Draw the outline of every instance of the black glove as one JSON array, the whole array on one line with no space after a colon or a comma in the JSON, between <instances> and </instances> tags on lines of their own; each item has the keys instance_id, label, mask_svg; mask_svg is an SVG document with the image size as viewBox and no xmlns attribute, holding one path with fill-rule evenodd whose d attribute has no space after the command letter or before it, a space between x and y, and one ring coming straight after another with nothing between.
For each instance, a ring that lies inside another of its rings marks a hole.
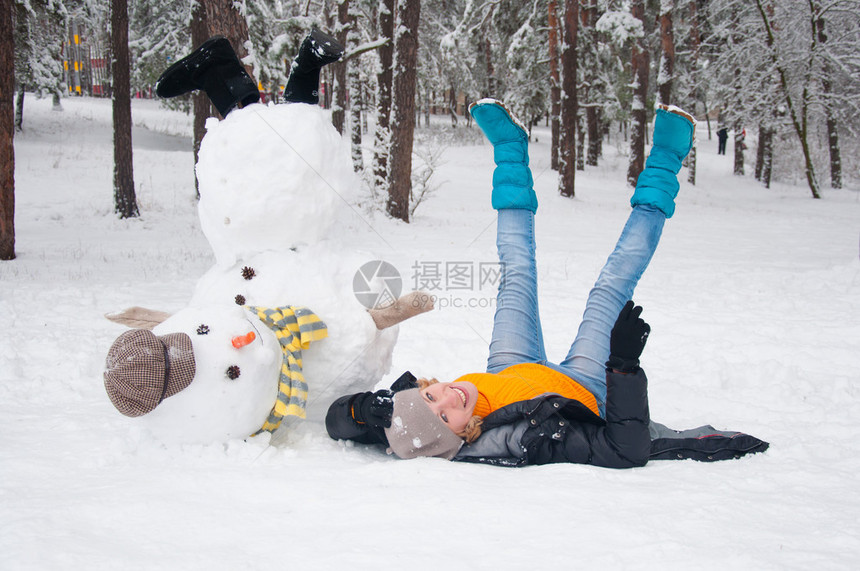
<instances>
[{"instance_id":1,"label":"black glove","mask_svg":"<svg viewBox=\"0 0 860 571\"><path fill-rule=\"evenodd\" d=\"M643 350L650 332L650 327L640 316L643 310L642 306L634 306L634 302L630 300L625 305L619 315L611 332L610 341L610 357L606 364L607 369L612 369L624 373L632 373L637 371L639 366L639 358Z\"/></svg>"},{"instance_id":2,"label":"black glove","mask_svg":"<svg viewBox=\"0 0 860 571\"><path fill-rule=\"evenodd\" d=\"M385 428L390 427L393 408L393 392L384 389L373 393L367 392L356 395L352 403L351 408L352 415L355 420L360 423L375 427Z\"/></svg>"}]
</instances>

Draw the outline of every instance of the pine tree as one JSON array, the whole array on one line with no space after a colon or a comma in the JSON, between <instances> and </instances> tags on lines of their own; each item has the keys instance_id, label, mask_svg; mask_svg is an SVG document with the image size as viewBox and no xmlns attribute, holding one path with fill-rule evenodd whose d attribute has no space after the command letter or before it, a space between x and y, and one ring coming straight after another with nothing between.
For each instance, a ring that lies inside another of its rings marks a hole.
<instances>
[{"instance_id":1,"label":"pine tree","mask_svg":"<svg viewBox=\"0 0 860 571\"><path fill-rule=\"evenodd\" d=\"M114 175L114 197L115 211L121 219L139 216L134 187L132 153L130 83L130 66L128 44L128 7L127 0L111 0L111 40L113 87L112 91L113 113Z\"/></svg>"},{"instance_id":2,"label":"pine tree","mask_svg":"<svg viewBox=\"0 0 860 571\"><path fill-rule=\"evenodd\" d=\"M380 5L378 16L380 39L388 41L378 49L379 65L379 70L376 76L377 86L377 124L374 143L374 158L373 162L374 182L374 187L386 195L388 194L388 173L389 151L391 138L390 129L392 98L392 93L395 15L394 9L396 4L395 0L383 0Z\"/></svg>"},{"instance_id":3,"label":"pine tree","mask_svg":"<svg viewBox=\"0 0 860 571\"><path fill-rule=\"evenodd\" d=\"M628 184L632 186L636 185L639 175L644 168L645 155L646 109L648 94L648 72L650 59L645 30L645 5L644 0L632 0L631 5L631 13L635 19L640 21L642 26L641 33L637 34L634 40L631 53L631 66L633 78L633 98L632 103L630 141L630 156L627 175Z\"/></svg>"},{"instance_id":4,"label":"pine tree","mask_svg":"<svg viewBox=\"0 0 860 571\"><path fill-rule=\"evenodd\" d=\"M584 163L593 166L597 166L600 150L600 141L602 137L602 130L600 124L600 114L605 96L605 87L600 81L599 67L601 63L600 50L596 25L599 17L598 10L598 4L596 0L587 0L581 6L581 28L579 32L579 56L582 79L580 83L580 92L578 96L580 107L584 109L588 143L587 151L584 157ZM585 137L581 137L578 148L583 150ZM581 152L577 162L582 161L583 154Z\"/></svg>"},{"instance_id":5,"label":"pine tree","mask_svg":"<svg viewBox=\"0 0 860 571\"><path fill-rule=\"evenodd\" d=\"M657 83L658 102L667 105L674 104L672 97L672 88L674 79L675 57L675 43L673 25L674 0L662 0L659 15L661 47Z\"/></svg>"},{"instance_id":6,"label":"pine tree","mask_svg":"<svg viewBox=\"0 0 860 571\"><path fill-rule=\"evenodd\" d=\"M842 189L842 178L841 155L837 122L834 110L832 70L830 61L825 59L822 65L821 72L822 97L826 123L830 161L831 187L835 189ZM826 44L828 40L826 32L826 19L820 0L812 3L813 16L815 23L815 29L816 39L822 50L826 50Z\"/></svg>"},{"instance_id":7,"label":"pine tree","mask_svg":"<svg viewBox=\"0 0 860 571\"><path fill-rule=\"evenodd\" d=\"M348 62L344 59L331 65L334 77L334 93L332 111L332 122L335 128L339 133L343 134L346 120L347 102L347 80ZM349 49L347 41L351 26L349 16L350 0L337 0L337 21L335 31L335 37L345 48Z\"/></svg>"},{"instance_id":8,"label":"pine tree","mask_svg":"<svg viewBox=\"0 0 860 571\"><path fill-rule=\"evenodd\" d=\"M13 12L12 0L0 0L0 260L11 260L15 258L15 240L14 217L15 204L14 183L14 119L13 96L15 77L14 63Z\"/></svg>"},{"instance_id":9,"label":"pine tree","mask_svg":"<svg viewBox=\"0 0 860 571\"><path fill-rule=\"evenodd\" d=\"M569 197L575 196L576 136L578 107L576 82L577 78L577 37L579 21L579 0L564 0L562 56L562 73L561 116L560 137L559 178L559 191L562 196Z\"/></svg>"},{"instance_id":10,"label":"pine tree","mask_svg":"<svg viewBox=\"0 0 860 571\"><path fill-rule=\"evenodd\" d=\"M560 112L561 86L559 68L560 63L559 52L559 28L557 0L548 0L548 12L550 80L551 84L550 99L551 141L551 169L559 171Z\"/></svg>"},{"instance_id":11,"label":"pine tree","mask_svg":"<svg viewBox=\"0 0 860 571\"><path fill-rule=\"evenodd\" d=\"M362 114L365 104L363 85L361 74L361 67L362 59L357 55L349 66L347 80L350 97L350 108L351 154L354 170L360 173L364 168L362 149ZM347 37L346 46L357 46L361 40L358 29L359 13L352 8L349 15L350 28Z\"/></svg>"},{"instance_id":12,"label":"pine tree","mask_svg":"<svg viewBox=\"0 0 860 571\"><path fill-rule=\"evenodd\" d=\"M695 115L697 111L697 102L702 91L699 87L700 76L699 71L699 64L702 36L700 21L701 12L698 5L701 0L689 0L687 6L689 13L688 19L689 29L687 36L688 40L688 81L685 89L681 92L686 94L683 98L683 105L687 110ZM696 185L697 160L697 147L699 143L695 142L687 158L688 176L688 183ZM706 121L709 121L707 104L704 108Z\"/></svg>"},{"instance_id":13,"label":"pine tree","mask_svg":"<svg viewBox=\"0 0 860 571\"><path fill-rule=\"evenodd\" d=\"M415 98L416 72L418 57L418 30L420 14L420 0L400 0L397 9L397 29L395 49L396 58L393 78L391 123L393 127L389 155L390 164L388 182L388 193L387 212L394 217L409 223L409 211L411 191L412 156L415 121Z\"/></svg>"},{"instance_id":14,"label":"pine tree","mask_svg":"<svg viewBox=\"0 0 860 571\"><path fill-rule=\"evenodd\" d=\"M129 48L133 64L130 81L133 89L143 91L154 86L159 75L174 62L187 54L192 46L190 34L191 3L186 0L161 0L156 2L136 1L130 4L130 15ZM179 101L187 107L188 99L183 98ZM164 100L175 105L180 104L175 100Z\"/></svg>"},{"instance_id":15,"label":"pine tree","mask_svg":"<svg viewBox=\"0 0 860 571\"><path fill-rule=\"evenodd\" d=\"M65 5L61 2L55 2L44 0L35 0L25 1L17 0L13 3L15 28L14 34L15 52L14 58L15 78L18 87L16 100L15 127L20 132L23 128L23 111L25 91L30 91L40 97L48 95L55 97L57 101L62 91L63 75L60 52L62 48L62 41L58 39L63 37L64 25L68 15Z\"/></svg>"}]
</instances>

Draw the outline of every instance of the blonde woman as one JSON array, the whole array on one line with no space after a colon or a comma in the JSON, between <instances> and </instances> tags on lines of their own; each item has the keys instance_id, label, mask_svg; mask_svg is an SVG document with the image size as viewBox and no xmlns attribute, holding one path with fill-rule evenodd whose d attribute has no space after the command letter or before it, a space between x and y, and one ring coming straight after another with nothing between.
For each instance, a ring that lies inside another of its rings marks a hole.
<instances>
[{"instance_id":1,"label":"blonde woman","mask_svg":"<svg viewBox=\"0 0 860 571\"><path fill-rule=\"evenodd\" d=\"M498 212L497 242L502 273L486 372L466 374L451 382L419 379L405 372L389 390L345 395L331 405L325 422L331 438L382 444L401 459L423 456L515 466L561 462L581 463L614 468L638 467L655 458L719 460L765 450L769 444L743 433L715 431L711 426L680 432L650 421L646 377L638 362L651 328L640 316L642 311L630 299L656 248L666 219L673 216L681 163L692 147L695 121L679 108L658 108L652 149L631 200L632 211L618 241L590 293L579 329L567 355L557 364L546 359L538 307L534 228L534 216L537 206L529 165L526 130L501 102L486 98L470 107L471 114L494 147L495 172L493 178L492 205Z\"/></svg>"}]
</instances>

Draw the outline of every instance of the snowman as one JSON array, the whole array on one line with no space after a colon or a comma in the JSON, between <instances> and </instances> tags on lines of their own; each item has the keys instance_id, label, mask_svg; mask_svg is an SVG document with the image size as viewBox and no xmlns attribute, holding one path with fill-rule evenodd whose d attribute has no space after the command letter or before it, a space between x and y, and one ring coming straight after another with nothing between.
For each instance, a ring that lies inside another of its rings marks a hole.
<instances>
[{"instance_id":1,"label":"snowman","mask_svg":"<svg viewBox=\"0 0 860 571\"><path fill-rule=\"evenodd\" d=\"M197 170L200 192L199 211L201 226L215 254L216 263L199 281L188 306L173 315L134 308L108 317L132 327L115 341L109 352L104 376L107 394L120 413L139 418L160 438L188 442L221 441L275 431L290 417L322 416L335 396L374 385L389 369L399 321L433 308L429 296L414 292L398 299L399 291L383 274L371 285L380 289L379 302L369 309L357 301L353 291L355 270L375 256L359 252L338 236L369 231L351 206L359 184L353 172L347 146L316 102L320 67L339 58L343 49L329 36L315 29L304 41L292 67L285 93L288 104L259 104L256 85L246 73L226 38L215 37L165 71L155 89L160 96L170 97L202 88L225 119L210 119L200 149Z\"/></svg>"}]
</instances>

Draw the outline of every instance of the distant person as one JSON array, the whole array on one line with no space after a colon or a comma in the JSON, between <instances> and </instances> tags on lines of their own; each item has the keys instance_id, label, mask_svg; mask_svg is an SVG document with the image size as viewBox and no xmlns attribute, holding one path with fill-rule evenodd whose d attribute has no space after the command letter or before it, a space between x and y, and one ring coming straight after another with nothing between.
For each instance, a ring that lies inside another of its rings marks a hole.
<instances>
[{"instance_id":1,"label":"distant person","mask_svg":"<svg viewBox=\"0 0 860 571\"><path fill-rule=\"evenodd\" d=\"M746 134L745 129L742 129L741 133L737 136L735 142L739 146L741 151L747 150L747 145L745 144Z\"/></svg>"},{"instance_id":2,"label":"distant person","mask_svg":"<svg viewBox=\"0 0 860 571\"><path fill-rule=\"evenodd\" d=\"M726 155L726 145L728 137L728 131L726 127L722 127L717 131L718 143L718 155Z\"/></svg>"}]
</instances>

